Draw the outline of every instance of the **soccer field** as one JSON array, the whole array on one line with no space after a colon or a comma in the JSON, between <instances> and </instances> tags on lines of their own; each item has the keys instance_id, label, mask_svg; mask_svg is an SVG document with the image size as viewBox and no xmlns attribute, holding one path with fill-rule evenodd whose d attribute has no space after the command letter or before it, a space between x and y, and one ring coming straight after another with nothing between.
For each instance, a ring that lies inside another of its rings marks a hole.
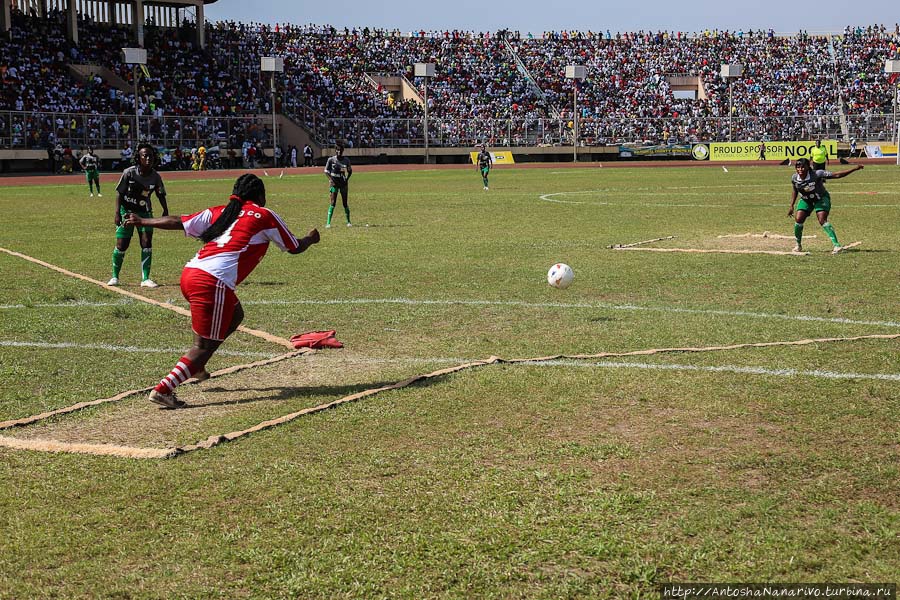
<instances>
[{"instance_id":1,"label":"soccer field","mask_svg":"<svg viewBox=\"0 0 900 600\"><path fill-rule=\"evenodd\" d=\"M476 170L358 171L349 183L353 228L346 228L339 203L331 230L324 228L328 192L323 174L267 177L268 203L298 235L318 226L323 241L297 257L274 248L237 292L245 308L244 326L285 339L305 331L334 329L345 346L242 369L178 389L188 409L162 411L142 393L0 431L0 598L52 597L327 598L408 597L652 597L663 581L896 582L900 566L900 430L900 168L876 164L831 183L832 222L842 244L862 243L838 256L814 217L805 226L804 255L791 254L790 167L494 169L487 192ZM178 276L199 245L179 232L155 232L152 290L140 288L140 245L134 239L122 272L122 289L166 305L151 304L0 251L0 421L6 422L153 386L192 342L188 318L165 307L185 308ZM86 184L2 188L0 247L100 282L110 278L115 184L104 182L104 198L88 198ZM228 201L232 178L166 182L170 211L181 215ZM240 331L228 340L207 368L217 371L283 356L289 348ZM172 450L208 441L210 446L166 460L12 448ZM412 377L492 357L512 361L478 365L306 414L298 413ZM572 265L576 280L566 291L548 287L545 273L556 261ZM221 444L219 436L287 415L291 421Z\"/></svg>"}]
</instances>

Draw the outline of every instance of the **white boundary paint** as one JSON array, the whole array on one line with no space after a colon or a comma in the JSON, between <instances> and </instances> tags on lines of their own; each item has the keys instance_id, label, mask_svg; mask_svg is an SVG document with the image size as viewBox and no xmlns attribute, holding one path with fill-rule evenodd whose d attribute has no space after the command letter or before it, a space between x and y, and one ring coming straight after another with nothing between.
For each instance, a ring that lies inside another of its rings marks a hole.
<instances>
[{"instance_id":1,"label":"white boundary paint","mask_svg":"<svg viewBox=\"0 0 900 600\"><path fill-rule=\"evenodd\" d=\"M567 200L555 198L557 196L568 196L586 194L632 194L636 191L640 192L640 197L655 196L673 196L672 191L681 188L667 188L668 191L660 192L643 191L637 190L611 189L559 192L543 194L537 197L541 200L554 203L575 204L589 204L593 206L657 207L686 208L732 208L736 205L706 204L662 203L631 202L587 201ZM900 204L856 204L842 203L840 209L849 208L900 208ZM741 207L753 206L782 208L783 204L753 204L741 203ZM707 196L707 193L699 192L678 192L677 196Z\"/></svg>"},{"instance_id":2,"label":"white boundary paint","mask_svg":"<svg viewBox=\"0 0 900 600\"><path fill-rule=\"evenodd\" d=\"M900 327L900 322L856 320L841 318L833 318L802 315L787 315L751 312L698 309L687 309L668 307L646 307L634 305L615 305L599 303L532 303L517 301L455 300L417 300L401 298L389 299L294 300L254 301L241 301L246 305L323 305L394 304L415 306L419 305L502 306L510 306L526 308L601 309L623 311L643 311L709 315L818 322L841 324Z\"/></svg>"},{"instance_id":3,"label":"white boundary paint","mask_svg":"<svg viewBox=\"0 0 900 600\"><path fill-rule=\"evenodd\" d=\"M842 318L736 311L629 305L621 305L598 303L562 303L552 302L538 303L518 301L464 300L421 300L402 298L370 299L356 299L312 300L242 300L242 305L274 305L278 306L303 305L323 306L332 305L367 305L448 306L506 306L533 309L555 308L566 309L599 309L617 311L640 311L754 318L807 322L814 322L900 328L900 322L888 321L861 320ZM120 302L70 302L54 304L14 305L0 305L0 310L5 309L85 307L100 307L126 305L137 305L132 300L124 300Z\"/></svg>"},{"instance_id":4,"label":"white boundary paint","mask_svg":"<svg viewBox=\"0 0 900 600\"><path fill-rule=\"evenodd\" d=\"M53 343L45 342L0 341L0 347L38 348L43 349L74 349L97 350L128 353L183 353L185 348L146 348L130 346L120 346L105 344L83 344L64 342ZM273 353L237 351L227 350L217 350L216 354L243 357L271 358L279 355Z\"/></svg>"},{"instance_id":5,"label":"white boundary paint","mask_svg":"<svg viewBox=\"0 0 900 600\"><path fill-rule=\"evenodd\" d=\"M770 369L759 367L748 367L731 365L711 366L703 366L679 364L660 364L637 362L604 361L591 363L563 360L529 362L534 366L560 366L584 368L626 368L648 370L696 371L707 372L724 372L740 374L786 377L794 377L801 376L830 379L852 379L875 380L900 381L900 374L882 373L849 373L815 370L777 369Z\"/></svg>"},{"instance_id":6,"label":"white boundary paint","mask_svg":"<svg viewBox=\"0 0 900 600\"><path fill-rule=\"evenodd\" d=\"M726 373L780 377L807 377L840 380L871 380L900 381L900 373L866 373L838 372L817 370L775 369L732 365L706 366L679 364L616 361L587 362L572 360L548 360L516 363L508 366L564 367L657 370ZM470 362L475 359L457 358L399 358L395 359L363 358L353 358L347 361L350 364L455 364Z\"/></svg>"}]
</instances>

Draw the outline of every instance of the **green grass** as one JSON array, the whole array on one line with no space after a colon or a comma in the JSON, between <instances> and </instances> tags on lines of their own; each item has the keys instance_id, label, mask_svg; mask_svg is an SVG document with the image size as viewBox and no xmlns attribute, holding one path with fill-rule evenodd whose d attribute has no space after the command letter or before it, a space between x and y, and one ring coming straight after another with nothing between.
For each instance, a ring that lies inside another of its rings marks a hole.
<instances>
[{"instance_id":1,"label":"green grass","mask_svg":"<svg viewBox=\"0 0 900 600\"><path fill-rule=\"evenodd\" d=\"M900 341L893 339L477 368L350 404L168 462L0 450L0 598L52 597L319 598L406 597L584 598L656 597L656 585L666 581L897 582L900 482ZM897 221L900 216L900 169L875 165L832 184L833 223L842 242L863 241L858 250L834 257L821 227L808 220L808 257L610 251L606 246L674 235L655 247L791 249L792 240L722 240L718 234L793 233L787 212L790 168L769 167L621 169L496 169L486 193L475 170L356 174L350 184L354 228L346 228L338 206L333 229L325 231L326 189L321 175L266 179L270 204L298 234L318 225L323 242L300 256L271 252L239 290L248 325L282 337L317 329L334 329L347 347L183 388L185 399L206 409L162 412L138 397L1 434L11 436L161 447L192 442L437 368L494 355L511 358L900 333ZM187 319L0 252L0 421L155 384L192 340ZM0 245L105 282L114 241L112 185L102 200L87 198L85 185L3 188ZM127 289L186 307L177 285L181 268L198 245L175 232L155 235L153 277L162 288L141 290L136 239L121 277ZM168 181L171 212L184 214L226 201L231 181ZM237 333L209 367L217 369L280 354L284 348ZM547 287L544 274L558 260L575 268L575 283L565 292Z\"/></svg>"}]
</instances>

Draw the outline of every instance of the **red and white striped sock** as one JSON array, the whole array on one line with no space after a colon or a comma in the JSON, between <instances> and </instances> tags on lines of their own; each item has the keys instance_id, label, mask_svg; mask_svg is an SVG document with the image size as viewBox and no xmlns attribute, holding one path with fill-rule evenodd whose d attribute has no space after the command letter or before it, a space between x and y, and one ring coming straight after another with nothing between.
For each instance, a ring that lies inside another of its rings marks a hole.
<instances>
[{"instance_id":1,"label":"red and white striped sock","mask_svg":"<svg viewBox=\"0 0 900 600\"><path fill-rule=\"evenodd\" d=\"M184 355L179 360L171 372L156 385L154 389L158 392L166 394L170 394L174 392L176 387L194 375L193 362Z\"/></svg>"}]
</instances>

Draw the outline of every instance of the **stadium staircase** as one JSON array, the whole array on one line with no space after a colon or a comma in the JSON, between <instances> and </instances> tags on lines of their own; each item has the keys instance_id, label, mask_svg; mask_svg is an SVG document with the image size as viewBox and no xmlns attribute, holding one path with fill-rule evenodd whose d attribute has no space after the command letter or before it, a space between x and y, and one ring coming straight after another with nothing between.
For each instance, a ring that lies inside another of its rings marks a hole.
<instances>
[{"instance_id":1,"label":"stadium staircase","mask_svg":"<svg viewBox=\"0 0 900 600\"><path fill-rule=\"evenodd\" d=\"M68 68L71 75L79 81L87 82L97 75L110 86L126 93L131 93L134 89L125 80L106 67L92 64L68 64Z\"/></svg>"},{"instance_id":2,"label":"stadium staircase","mask_svg":"<svg viewBox=\"0 0 900 600\"><path fill-rule=\"evenodd\" d=\"M395 100L399 102L411 100L420 106L424 106L424 100L418 92L413 84L407 80L404 76L388 75L369 73L365 73L365 77L372 87L376 90L382 89L395 94Z\"/></svg>"},{"instance_id":3,"label":"stadium staircase","mask_svg":"<svg viewBox=\"0 0 900 600\"><path fill-rule=\"evenodd\" d=\"M286 148L292 145L301 148L308 143L314 150L317 155L321 155L322 144L317 141L312 132L305 127L292 120L287 114L280 113L276 115L276 120L278 128L279 145ZM262 123L271 122L271 115L257 115L257 117Z\"/></svg>"},{"instance_id":4,"label":"stadium staircase","mask_svg":"<svg viewBox=\"0 0 900 600\"><path fill-rule=\"evenodd\" d=\"M553 117L557 119L561 118L561 114L559 110L549 102L545 94L538 84L529 70L521 59L508 39L503 37L504 46L508 53L517 65L517 69L527 82L533 94L542 100L544 104L550 110Z\"/></svg>"}]
</instances>

